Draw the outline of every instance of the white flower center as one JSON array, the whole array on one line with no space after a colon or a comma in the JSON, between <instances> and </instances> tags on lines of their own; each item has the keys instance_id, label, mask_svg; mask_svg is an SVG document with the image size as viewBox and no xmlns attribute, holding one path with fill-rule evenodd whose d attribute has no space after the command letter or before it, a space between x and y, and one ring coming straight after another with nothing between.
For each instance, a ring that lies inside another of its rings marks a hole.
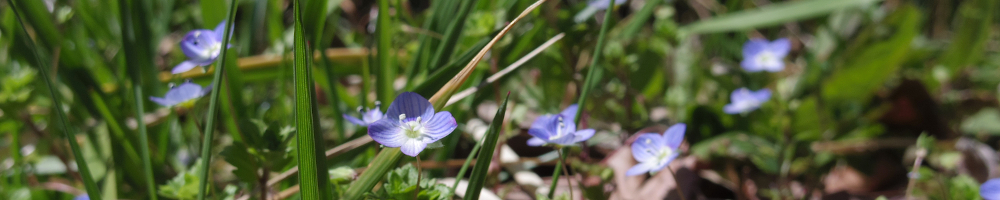
<instances>
[{"instance_id":1,"label":"white flower center","mask_svg":"<svg viewBox=\"0 0 1000 200\"><path fill-rule=\"evenodd\" d=\"M780 61L776 55L771 52L767 51L763 51L759 53L758 53L756 57L757 63L761 65L762 66L776 66L780 64Z\"/></svg>"},{"instance_id":2,"label":"white flower center","mask_svg":"<svg viewBox=\"0 0 1000 200\"><path fill-rule=\"evenodd\" d=\"M659 164L664 164L664 162L667 162L670 156L675 153L674 152L673 149L672 149L668 147L663 147L656 155L656 162Z\"/></svg>"},{"instance_id":3,"label":"white flower center","mask_svg":"<svg viewBox=\"0 0 1000 200\"><path fill-rule=\"evenodd\" d=\"M566 132L568 132L568 129L567 129L562 117L563 116L559 116L558 118L557 116L558 123L556 131L556 135L553 136L548 139L551 140L555 140L567 135L570 135Z\"/></svg>"},{"instance_id":4,"label":"white flower center","mask_svg":"<svg viewBox=\"0 0 1000 200\"><path fill-rule=\"evenodd\" d=\"M404 135L412 139L418 139L422 138L427 131L423 125L420 115L416 119L416 120L404 122L405 114L401 114L399 117L400 123L400 128L403 129Z\"/></svg>"}]
</instances>

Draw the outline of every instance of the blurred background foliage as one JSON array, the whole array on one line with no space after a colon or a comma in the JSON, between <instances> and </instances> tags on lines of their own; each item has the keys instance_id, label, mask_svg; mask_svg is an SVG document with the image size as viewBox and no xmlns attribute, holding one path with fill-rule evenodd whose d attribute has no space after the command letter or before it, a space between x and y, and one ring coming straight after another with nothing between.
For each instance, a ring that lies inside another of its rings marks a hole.
<instances>
[{"instance_id":1,"label":"blurred background foliage","mask_svg":"<svg viewBox=\"0 0 1000 200\"><path fill-rule=\"evenodd\" d=\"M683 169L678 171L688 198L789 199L903 198L911 195L926 199L977 199L979 183L1000 175L1000 103L1000 34L997 0L625 0L606 13L607 1L550 0L526 17L493 47L461 88L480 87L476 93L444 108L456 117L460 127L441 142L445 147L425 150L421 166L427 180L413 180L412 158L406 157L367 198L405 198L416 188L422 199L452 199L450 188L461 165L485 133L507 90L512 92L496 151L481 198L531 199L547 191L555 156L553 149L526 146L527 130L536 116L557 112L577 100L604 23L610 26L595 74L596 83L586 98L581 125L599 132L584 145L568 151L573 183L578 199L626 199L631 195L667 198L667 193L648 193L625 185L637 177L624 178L624 169L615 166L635 133L662 132L668 124L688 123ZM214 69L171 75L169 69L186 59L177 44L190 29L210 29L225 20L229 1L215 0L109 1L91 0L7 0L0 8L0 199L70 199L85 192L74 159L84 159L105 199L148 199L150 195L171 199L193 199L197 193L199 157L209 100L199 100L193 108L172 109L143 100L143 112L136 112L133 86L141 86L145 96L161 96L172 86L189 80L208 86ZM397 94L410 90L430 98L502 28L535 1L521 0L387 0L383 10L373 1L341 0L303 0L302 20L305 38L316 54L312 60L319 133L324 139L331 194L341 196L381 149L378 144L363 141L367 129L344 122L342 114L358 116L358 107L373 107L379 99L384 110ZM210 199L297 199L297 176L285 174L297 167L292 69L293 27L292 0L244 0L236 2L234 34L220 93L220 109L212 153L209 193ZM754 38L769 39L788 38L792 45L783 72L746 72L740 68L743 43ZM721 112L732 90L770 88L775 95L753 113L731 115ZM560 33L561 39L507 75L488 83L486 78L501 71ZM139 149L149 148L156 194L149 194ZM54 105L39 72L41 66L48 66L63 105ZM54 116L57 108L66 112L75 138L64 138ZM15 1L29 33L23 34L9 1ZM141 147L138 126L147 127L149 147ZM68 140L79 141L83 157L73 157ZM642 187L673 189L674 185L651 180ZM122 40L125 27L133 27L135 39ZM34 40L39 54L29 51L24 40ZM140 67L141 80L127 74Z\"/></svg>"}]
</instances>

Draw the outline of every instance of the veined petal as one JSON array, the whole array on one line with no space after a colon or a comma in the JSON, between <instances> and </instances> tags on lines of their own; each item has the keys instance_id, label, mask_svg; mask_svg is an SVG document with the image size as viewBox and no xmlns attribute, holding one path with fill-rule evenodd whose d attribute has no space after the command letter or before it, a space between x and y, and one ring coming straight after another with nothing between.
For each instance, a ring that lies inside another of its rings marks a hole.
<instances>
[{"instance_id":1,"label":"veined petal","mask_svg":"<svg viewBox=\"0 0 1000 200\"><path fill-rule=\"evenodd\" d=\"M361 126L366 126L369 124L364 121L355 117L346 114L342 114L343 118L352 123Z\"/></svg>"},{"instance_id":2,"label":"veined petal","mask_svg":"<svg viewBox=\"0 0 1000 200\"><path fill-rule=\"evenodd\" d=\"M780 58L784 58L789 52L791 47L791 45L790 41L786 38L780 38L773 41L768 44L768 49L773 53Z\"/></svg>"},{"instance_id":3,"label":"veined petal","mask_svg":"<svg viewBox=\"0 0 1000 200\"><path fill-rule=\"evenodd\" d=\"M390 147L399 147L403 146L405 142L406 142L410 139L404 135L403 131L396 122L398 120L383 119L369 125L368 131L368 135L374 139L377 142L385 146Z\"/></svg>"},{"instance_id":4,"label":"veined petal","mask_svg":"<svg viewBox=\"0 0 1000 200\"><path fill-rule=\"evenodd\" d=\"M178 74L189 71L194 68L199 66L199 65L193 62L189 61L186 61L182 62L173 68L171 71L172 74Z\"/></svg>"},{"instance_id":5,"label":"veined petal","mask_svg":"<svg viewBox=\"0 0 1000 200\"><path fill-rule=\"evenodd\" d=\"M588 140L589 139L595 134L595 130L593 129L583 129L585 130L576 131L574 134L574 138L573 143L577 143Z\"/></svg>"},{"instance_id":6,"label":"veined petal","mask_svg":"<svg viewBox=\"0 0 1000 200\"><path fill-rule=\"evenodd\" d=\"M362 113L362 117L361 120L366 123L373 123L378 120L384 118L384 114L377 108L375 108Z\"/></svg>"},{"instance_id":7,"label":"veined petal","mask_svg":"<svg viewBox=\"0 0 1000 200\"><path fill-rule=\"evenodd\" d=\"M578 108L577 104L572 104L564 109L564 110L560 112L560 115L564 116L564 123L565 121L568 127L572 124L573 127L575 127L575 124L573 124L575 121L575 116L577 115L578 109Z\"/></svg>"},{"instance_id":8,"label":"veined petal","mask_svg":"<svg viewBox=\"0 0 1000 200\"><path fill-rule=\"evenodd\" d=\"M672 126L665 132L663 136L664 140L663 141L663 145L676 150L684 139L684 136L686 128L686 124L682 123L679 123Z\"/></svg>"},{"instance_id":9,"label":"veined petal","mask_svg":"<svg viewBox=\"0 0 1000 200\"><path fill-rule=\"evenodd\" d=\"M400 148L400 149L403 153L412 157L416 157L420 152L426 148L427 144L418 140L414 139L408 139Z\"/></svg>"},{"instance_id":10,"label":"veined petal","mask_svg":"<svg viewBox=\"0 0 1000 200\"><path fill-rule=\"evenodd\" d=\"M626 176L631 176L640 175L648 172L656 166L653 166L653 165L645 163L640 163L632 167L626 172Z\"/></svg>"},{"instance_id":11,"label":"veined petal","mask_svg":"<svg viewBox=\"0 0 1000 200\"><path fill-rule=\"evenodd\" d=\"M663 141L664 139L659 134L651 133L646 133L639 136L631 145L632 154L636 161L645 162L655 159L656 155L662 147Z\"/></svg>"},{"instance_id":12,"label":"veined petal","mask_svg":"<svg viewBox=\"0 0 1000 200\"><path fill-rule=\"evenodd\" d=\"M399 120L398 117L404 114L407 119L420 117L426 120L434 116L434 109L428 100L416 93L410 92L405 92L396 97L396 98L390 105L387 111L386 115L386 119Z\"/></svg>"},{"instance_id":13,"label":"veined petal","mask_svg":"<svg viewBox=\"0 0 1000 200\"><path fill-rule=\"evenodd\" d=\"M527 145L532 146L542 146L546 144L546 141L543 140L537 137L532 137L527 141Z\"/></svg>"},{"instance_id":14,"label":"veined petal","mask_svg":"<svg viewBox=\"0 0 1000 200\"><path fill-rule=\"evenodd\" d=\"M423 126L427 131L426 135L432 140L429 142L433 142L437 141L453 132L457 128L457 124L451 113L447 111L443 111L435 114L432 118L428 119L424 119Z\"/></svg>"},{"instance_id":15,"label":"veined petal","mask_svg":"<svg viewBox=\"0 0 1000 200\"><path fill-rule=\"evenodd\" d=\"M980 188L980 194L984 199L989 200L1000 200L1000 178L995 178L987 181L982 184Z\"/></svg>"},{"instance_id":16,"label":"veined petal","mask_svg":"<svg viewBox=\"0 0 1000 200\"><path fill-rule=\"evenodd\" d=\"M173 101L166 99L158 97L150 97L150 100L156 103L166 107L170 107L178 103L178 102Z\"/></svg>"}]
</instances>

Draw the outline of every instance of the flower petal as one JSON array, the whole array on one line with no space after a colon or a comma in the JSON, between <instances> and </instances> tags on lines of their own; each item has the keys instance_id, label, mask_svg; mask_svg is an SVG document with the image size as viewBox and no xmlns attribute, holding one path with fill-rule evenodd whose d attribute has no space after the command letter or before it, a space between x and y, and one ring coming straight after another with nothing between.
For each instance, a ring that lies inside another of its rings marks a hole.
<instances>
[{"instance_id":1,"label":"flower petal","mask_svg":"<svg viewBox=\"0 0 1000 200\"><path fill-rule=\"evenodd\" d=\"M220 42L223 38L225 29L225 25L227 22L228 21L224 20L218 24L213 30L214 36L216 36L219 40Z\"/></svg>"},{"instance_id":2,"label":"flower petal","mask_svg":"<svg viewBox=\"0 0 1000 200\"><path fill-rule=\"evenodd\" d=\"M665 132L663 136L664 139L662 144L673 149L677 149L681 143L684 139L685 132L686 128L686 124L682 123L679 123L672 126Z\"/></svg>"},{"instance_id":3,"label":"flower petal","mask_svg":"<svg viewBox=\"0 0 1000 200\"><path fill-rule=\"evenodd\" d=\"M791 47L791 45L790 41L786 38L779 38L769 43L768 48L768 50L775 54L780 58L784 58L789 52Z\"/></svg>"},{"instance_id":4,"label":"flower petal","mask_svg":"<svg viewBox=\"0 0 1000 200\"><path fill-rule=\"evenodd\" d=\"M656 166L654 166L650 164L644 163L640 163L632 167L626 172L626 176L631 176L640 175L649 172L649 171Z\"/></svg>"},{"instance_id":5,"label":"flower petal","mask_svg":"<svg viewBox=\"0 0 1000 200\"><path fill-rule=\"evenodd\" d=\"M182 62L173 68L171 71L172 74L178 74L189 71L194 68L200 65L190 61L185 61L183 62Z\"/></svg>"},{"instance_id":6,"label":"flower petal","mask_svg":"<svg viewBox=\"0 0 1000 200\"><path fill-rule=\"evenodd\" d=\"M653 133L646 133L637 137L637 138L631 145L631 152L635 160L642 162L646 162L650 160L655 159L656 155L662 147L663 142L663 138L661 135Z\"/></svg>"},{"instance_id":7,"label":"flower petal","mask_svg":"<svg viewBox=\"0 0 1000 200\"><path fill-rule=\"evenodd\" d=\"M150 100L156 103L166 107L170 107L178 103L178 102L171 101L163 98L157 97L150 97Z\"/></svg>"},{"instance_id":8,"label":"flower petal","mask_svg":"<svg viewBox=\"0 0 1000 200\"><path fill-rule=\"evenodd\" d=\"M378 120L385 118L383 113L377 108L375 108L362 113L362 120L366 123L373 123Z\"/></svg>"},{"instance_id":9,"label":"flower petal","mask_svg":"<svg viewBox=\"0 0 1000 200\"><path fill-rule=\"evenodd\" d=\"M564 116L564 121L567 125L572 124L575 122L575 118L577 114L578 110L578 108L577 104L572 104L564 109L560 114L560 115Z\"/></svg>"},{"instance_id":10,"label":"flower petal","mask_svg":"<svg viewBox=\"0 0 1000 200\"><path fill-rule=\"evenodd\" d=\"M410 92L405 92L396 97L396 98L391 104L388 109L385 117L388 119L399 120L399 116L405 114L406 118L409 119L420 117L428 119L434 116L434 109L428 100L416 93Z\"/></svg>"},{"instance_id":11,"label":"flower petal","mask_svg":"<svg viewBox=\"0 0 1000 200\"><path fill-rule=\"evenodd\" d=\"M980 194L984 199L989 200L1000 200L1000 178L995 178L987 181L982 184L980 188Z\"/></svg>"},{"instance_id":12,"label":"flower petal","mask_svg":"<svg viewBox=\"0 0 1000 200\"><path fill-rule=\"evenodd\" d=\"M745 43L742 50L744 59L747 59L752 58L759 53L768 49L769 45L768 41L764 39L751 39Z\"/></svg>"},{"instance_id":13,"label":"flower petal","mask_svg":"<svg viewBox=\"0 0 1000 200\"><path fill-rule=\"evenodd\" d=\"M745 57L741 62L741 66L745 71L750 72L756 72L765 70L761 66L757 61L757 59L753 59L756 57Z\"/></svg>"},{"instance_id":14,"label":"flower petal","mask_svg":"<svg viewBox=\"0 0 1000 200\"><path fill-rule=\"evenodd\" d=\"M734 102L739 102L747 100L748 100L753 97L752 96L751 90L748 89L744 87L743 88L739 88L733 91L730 96L731 102L736 103Z\"/></svg>"},{"instance_id":15,"label":"flower petal","mask_svg":"<svg viewBox=\"0 0 1000 200\"><path fill-rule=\"evenodd\" d=\"M406 141L404 145L400 147L400 149L403 153L412 157L416 157L420 152L426 148L427 145L428 144L415 139L411 139Z\"/></svg>"},{"instance_id":16,"label":"flower petal","mask_svg":"<svg viewBox=\"0 0 1000 200\"><path fill-rule=\"evenodd\" d=\"M165 96L165 98L174 101L181 102L201 97L204 94L203 89L200 85L193 83L189 82L185 82L176 87L169 90Z\"/></svg>"},{"instance_id":17,"label":"flower petal","mask_svg":"<svg viewBox=\"0 0 1000 200\"><path fill-rule=\"evenodd\" d=\"M368 135L374 139L377 142L385 146L390 147L399 147L403 146L408 139L403 132L399 127L395 120L383 119L369 125L368 130Z\"/></svg>"},{"instance_id":18,"label":"flower petal","mask_svg":"<svg viewBox=\"0 0 1000 200\"><path fill-rule=\"evenodd\" d=\"M656 163L652 164L654 165L650 170L651 173L655 173L661 170L666 169L667 166L676 158L678 154L675 153L667 158L667 160L662 163Z\"/></svg>"},{"instance_id":19,"label":"flower petal","mask_svg":"<svg viewBox=\"0 0 1000 200\"><path fill-rule=\"evenodd\" d=\"M434 114L432 118L428 119L424 119L423 126L427 131L426 135L431 138L429 142L433 142L437 141L453 132L457 127L456 121L450 112L445 111Z\"/></svg>"},{"instance_id":20,"label":"flower petal","mask_svg":"<svg viewBox=\"0 0 1000 200\"><path fill-rule=\"evenodd\" d=\"M532 137L527 141L527 145L532 146L542 146L546 144L546 141L543 140L537 137Z\"/></svg>"},{"instance_id":21,"label":"flower petal","mask_svg":"<svg viewBox=\"0 0 1000 200\"><path fill-rule=\"evenodd\" d=\"M573 143L577 143L588 140L589 139L595 134L595 130L593 129L583 129L585 130L581 130L574 133L574 139Z\"/></svg>"},{"instance_id":22,"label":"flower petal","mask_svg":"<svg viewBox=\"0 0 1000 200\"><path fill-rule=\"evenodd\" d=\"M751 94L754 99L760 102L763 102L767 100L772 96L772 92L769 89L765 88L760 90L759 90Z\"/></svg>"},{"instance_id":23,"label":"flower petal","mask_svg":"<svg viewBox=\"0 0 1000 200\"><path fill-rule=\"evenodd\" d=\"M533 123L528 131L529 134L544 140L548 140L551 137L556 134L556 130L558 125L557 116L549 114L547 115L539 116Z\"/></svg>"},{"instance_id":24,"label":"flower petal","mask_svg":"<svg viewBox=\"0 0 1000 200\"><path fill-rule=\"evenodd\" d=\"M343 118L352 123L361 126L366 126L369 124L364 121L355 117L346 114L342 114Z\"/></svg>"}]
</instances>

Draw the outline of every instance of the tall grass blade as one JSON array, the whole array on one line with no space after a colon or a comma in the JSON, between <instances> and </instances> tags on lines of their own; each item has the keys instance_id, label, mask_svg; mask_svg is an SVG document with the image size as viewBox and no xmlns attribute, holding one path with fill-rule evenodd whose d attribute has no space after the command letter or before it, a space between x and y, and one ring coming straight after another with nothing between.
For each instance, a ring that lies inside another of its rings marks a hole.
<instances>
[{"instance_id":1,"label":"tall grass blade","mask_svg":"<svg viewBox=\"0 0 1000 200\"><path fill-rule=\"evenodd\" d=\"M197 196L198 200L205 200L207 193L207 189L209 189L209 175L212 153L211 155L212 142L215 128L215 124L218 108L219 94L222 87L221 81L224 72L229 48L222 48L220 52L220 56L217 60L212 82L212 86L208 111L205 117L206 121L203 133L204 135L202 142L201 153L201 164L199 172L199 187ZM227 12L227 17L223 39L221 46L227 47L232 37L233 25L235 18L236 6L239 0L231 0L229 8Z\"/></svg>"},{"instance_id":2,"label":"tall grass blade","mask_svg":"<svg viewBox=\"0 0 1000 200\"><path fill-rule=\"evenodd\" d=\"M603 49L605 45L607 32L611 25L611 20L613 15L612 9L614 6L615 0L610 0L607 12L605 14L599 34L597 44L595 47L592 59L588 68L588 72L581 88L581 92L578 98L577 103L579 110L576 114L575 119L574 126L579 124L584 109L585 102L590 90L594 85L601 78L598 74L599 69L598 64L603 55ZM552 182L556 182L555 178Z\"/></svg>"},{"instance_id":3,"label":"tall grass blade","mask_svg":"<svg viewBox=\"0 0 1000 200\"><path fill-rule=\"evenodd\" d=\"M302 0L295 0L294 5L294 49L293 74L295 86L295 120L296 126L297 148L299 167L300 194L302 199L311 200L326 199L327 181L323 141L322 134L315 134L318 121L315 116L316 110L315 106L316 102L310 56L311 50L306 44L301 13Z\"/></svg>"},{"instance_id":4,"label":"tall grass blade","mask_svg":"<svg viewBox=\"0 0 1000 200\"><path fill-rule=\"evenodd\" d=\"M63 130L64 136L68 141L81 177L88 195L92 199L101 199L101 195L100 190L97 185L92 176L91 171L85 160L79 144L75 136L76 130L67 124L67 119L66 115L62 109L57 109L62 107L61 99L57 92L54 84L49 73L49 67L38 57L40 53L37 49L33 40L30 40L30 35L27 30L27 26L21 16L18 4L11 0L7 0L11 7L18 22L21 26L22 33L26 38L24 42L30 53L34 54L37 64L36 66L41 74L40 75L45 82L52 101L53 111L56 115L59 127Z\"/></svg>"},{"instance_id":5,"label":"tall grass blade","mask_svg":"<svg viewBox=\"0 0 1000 200\"><path fill-rule=\"evenodd\" d=\"M465 200L473 200L478 199L482 188L486 180L487 174L500 134L500 130L502 129L510 92L508 92L503 102L500 106L485 136L481 151L480 151L470 179L469 184L466 190Z\"/></svg>"},{"instance_id":6,"label":"tall grass blade","mask_svg":"<svg viewBox=\"0 0 1000 200\"><path fill-rule=\"evenodd\" d=\"M456 175L455 181L451 187L450 188L450 193L454 194L457 187L460 182L464 176L474 157L481 148L481 147L483 143L488 138L484 136L479 142L478 140L476 144L469 152L469 154L466 159L459 171Z\"/></svg>"},{"instance_id":7,"label":"tall grass blade","mask_svg":"<svg viewBox=\"0 0 1000 200\"><path fill-rule=\"evenodd\" d=\"M465 0L461 2L460 9L445 31L442 43L438 47L428 66L432 69L437 68L441 65L445 64L444 62L451 57L451 55L461 35L464 25L469 14L478 2L478 0Z\"/></svg>"},{"instance_id":8,"label":"tall grass blade","mask_svg":"<svg viewBox=\"0 0 1000 200\"><path fill-rule=\"evenodd\" d=\"M377 53L378 69L377 85L376 87L378 100L385 102L391 102L395 96L395 92L393 84L396 76L396 68L394 64L394 59L392 53L392 47L391 45L393 33L393 27L391 15L389 13L389 0L378 0L378 16L376 24L377 28Z\"/></svg>"},{"instance_id":9,"label":"tall grass blade","mask_svg":"<svg viewBox=\"0 0 1000 200\"><path fill-rule=\"evenodd\" d=\"M732 13L696 22L692 24L682 27L682 31L691 34L699 34L751 29L759 27L782 24L788 22L800 20L827 14L834 11L847 8L873 4L882 0L840 0L836 1L822 0L805 0L803 1L792 1L772 4L755 9L737 12Z\"/></svg>"},{"instance_id":10,"label":"tall grass blade","mask_svg":"<svg viewBox=\"0 0 1000 200\"><path fill-rule=\"evenodd\" d=\"M137 22L132 17L133 11L139 6L130 0L119 0L120 21L122 26L121 30L123 51L125 55L125 67L129 73L132 85L133 93L133 108L135 112L137 128L139 139L139 152L141 158L146 187L150 199L157 200L156 186L153 174L148 141L148 132L142 116L145 116L144 104L145 100L143 92L143 81L142 69L153 66L139 53L143 50L137 48L142 46L137 42L138 38L137 33L142 32L136 30L142 28L136 26Z\"/></svg>"}]
</instances>

